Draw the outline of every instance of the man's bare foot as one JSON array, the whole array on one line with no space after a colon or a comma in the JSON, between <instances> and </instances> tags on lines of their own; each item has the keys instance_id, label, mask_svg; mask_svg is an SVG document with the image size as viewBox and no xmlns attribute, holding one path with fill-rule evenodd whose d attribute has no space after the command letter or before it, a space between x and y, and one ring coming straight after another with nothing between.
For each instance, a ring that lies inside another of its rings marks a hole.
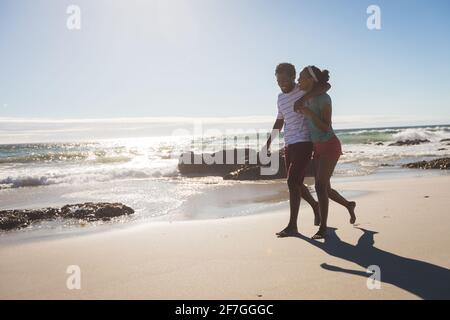
<instances>
[{"instance_id":1,"label":"man's bare foot","mask_svg":"<svg viewBox=\"0 0 450 320\"><path fill-rule=\"evenodd\" d=\"M319 226L320 224L321 219L320 216L320 211L319 204L318 202L313 206L314 216L314 224L315 226Z\"/></svg>"},{"instance_id":2,"label":"man's bare foot","mask_svg":"<svg viewBox=\"0 0 450 320\"><path fill-rule=\"evenodd\" d=\"M280 237L286 237L293 236L298 234L298 229L295 227L289 227L289 226L287 227L281 231L276 233L277 236Z\"/></svg>"},{"instance_id":3,"label":"man's bare foot","mask_svg":"<svg viewBox=\"0 0 450 320\"><path fill-rule=\"evenodd\" d=\"M350 224L354 224L356 221L356 216L354 211L356 206L356 203L354 201L350 201L349 204L347 208L350 215Z\"/></svg>"}]
</instances>

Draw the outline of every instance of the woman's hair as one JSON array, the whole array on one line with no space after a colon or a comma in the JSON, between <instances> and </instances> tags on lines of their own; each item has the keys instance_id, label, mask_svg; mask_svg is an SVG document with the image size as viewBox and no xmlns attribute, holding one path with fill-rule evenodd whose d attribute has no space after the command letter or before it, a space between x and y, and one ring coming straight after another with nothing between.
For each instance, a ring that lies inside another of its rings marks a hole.
<instances>
[{"instance_id":1,"label":"woman's hair","mask_svg":"<svg viewBox=\"0 0 450 320\"><path fill-rule=\"evenodd\" d=\"M317 80L315 83L314 87L317 85L323 85L329 82L329 71L327 70L321 70L315 66L310 66L306 67L306 68L310 74L309 70L309 67L314 74ZM314 77L311 75L310 73L311 77Z\"/></svg>"}]
</instances>

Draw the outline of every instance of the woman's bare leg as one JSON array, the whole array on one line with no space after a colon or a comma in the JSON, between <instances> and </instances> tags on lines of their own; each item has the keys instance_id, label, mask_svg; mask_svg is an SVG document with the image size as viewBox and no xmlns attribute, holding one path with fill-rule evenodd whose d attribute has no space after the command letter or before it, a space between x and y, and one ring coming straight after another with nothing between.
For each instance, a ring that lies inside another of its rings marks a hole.
<instances>
[{"instance_id":1,"label":"woman's bare leg","mask_svg":"<svg viewBox=\"0 0 450 320\"><path fill-rule=\"evenodd\" d=\"M347 200L334 189L332 189L329 185L328 194L329 198L347 208L348 211L350 215L350 224L354 224L356 220L356 216L354 211L357 204L353 201L349 201Z\"/></svg>"},{"instance_id":2,"label":"woman's bare leg","mask_svg":"<svg viewBox=\"0 0 450 320\"><path fill-rule=\"evenodd\" d=\"M348 211L350 215L350 224L354 224L356 220L355 210L356 204L354 201L349 201L342 196L339 192L334 189L330 185L328 190L328 194L329 198L335 202L345 207ZM315 219L315 225L320 225L320 216L319 203L312 196L309 191L306 185L304 194L302 188L302 197L310 204L314 211ZM305 193L306 197L303 196ZM317 170L317 168L314 169Z\"/></svg>"},{"instance_id":3,"label":"woman's bare leg","mask_svg":"<svg viewBox=\"0 0 450 320\"><path fill-rule=\"evenodd\" d=\"M332 200L345 207L348 207L349 203L347 200L334 189L331 188L331 185L330 188L328 190L329 198Z\"/></svg>"},{"instance_id":4,"label":"woman's bare leg","mask_svg":"<svg viewBox=\"0 0 450 320\"><path fill-rule=\"evenodd\" d=\"M321 221L319 230L313 238L315 239L322 238L326 235L328 212L329 202L329 198L328 191L330 188L330 179L331 177L337 162L337 159L329 159L323 157L315 160L316 176L315 187L319 202L320 213Z\"/></svg>"}]
</instances>

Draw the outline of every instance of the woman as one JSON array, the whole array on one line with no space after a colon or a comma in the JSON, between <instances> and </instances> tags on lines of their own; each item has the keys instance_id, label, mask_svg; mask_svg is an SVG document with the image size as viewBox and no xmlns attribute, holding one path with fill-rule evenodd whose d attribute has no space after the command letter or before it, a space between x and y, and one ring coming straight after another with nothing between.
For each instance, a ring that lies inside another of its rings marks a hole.
<instances>
[{"instance_id":1,"label":"woman","mask_svg":"<svg viewBox=\"0 0 450 320\"><path fill-rule=\"evenodd\" d=\"M305 115L308 120L309 127L313 144L313 159L315 171L315 187L318 199L320 212L320 225L319 230L313 237L313 239L320 239L326 237L329 200L330 195L338 202L346 206L350 214L350 223L352 224L357 220L354 212L355 202L349 202L339 195L335 190L331 189L330 180L337 162L342 153L340 140L336 137L331 124L332 105L330 96L327 93L311 98L304 102L300 99L294 105L294 110ZM306 92L311 92L317 86L328 82L329 73L326 69L322 71L314 66L308 66L301 71L299 79L299 88Z\"/></svg>"}]
</instances>

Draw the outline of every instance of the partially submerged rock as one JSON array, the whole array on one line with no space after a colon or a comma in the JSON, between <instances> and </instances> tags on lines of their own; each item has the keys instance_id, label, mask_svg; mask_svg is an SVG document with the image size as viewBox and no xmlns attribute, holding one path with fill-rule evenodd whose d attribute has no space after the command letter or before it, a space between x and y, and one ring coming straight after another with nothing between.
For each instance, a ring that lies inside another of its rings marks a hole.
<instances>
[{"instance_id":1,"label":"partially submerged rock","mask_svg":"<svg viewBox=\"0 0 450 320\"><path fill-rule=\"evenodd\" d=\"M411 140L397 141L394 143L389 144L389 146L397 146L412 145L416 145L424 143L427 143L431 141L427 139L413 139L415 140Z\"/></svg>"},{"instance_id":2,"label":"partially submerged rock","mask_svg":"<svg viewBox=\"0 0 450 320\"><path fill-rule=\"evenodd\" d=\"M381 166L379 167L392 167L395 165L387 163L383 163L379 165Z\"/></svg>"},{"instance_id":3,"label":"partially submerged rock","mask_svg":"<svg viewBox=\"0 0 450 320\"><path fill-rule=\"evenodd\" d=\"M422 161L411 163L409 163L402 166L408 168L429 169L441 169L443 170L450 169L450 158L438 158L440 159L436 159L429 161Z\"/></svg>"},{"instance_id":4,"label":"partially submerged rock","mask_svg":"<svg viewBox=\"0 0 450 320\"><path fill-rule=\"evenodd\" d=\"M258 154L255 150L249 149L236 149L232 150L225 150L213 153L195 154L192 152L185 153L180 156L178 167L180 174L186 176L220 176L227 180L268 180L286 178L286 172L284 154L282 149L278 152L274 153L270 156L271 161L275 161L278 163L270 163L262 165L266 162L258 158ZM313 176L312 164L307 171L306 176Z\"/></svg>"},{"instance_id":5,"label":"partially submerged rock","mask_svg":"<svg viewBox=\"0 0 450 320\"><path fill-rule=\"evenodd\" d=\"M1 211L0 214L0 229L3 230L9 230L18 228L22 228L28 226L30 222L29 221L26 217L20 215L20 214L13 212L7 212Z\"/></svg>"},{"instance_id":6,"label":"partially submerged rock","mask_svg":"<svg viewBox=\"0 0 450 320\"><path fill-rule=\"evenodd\" d=\"M251 161L249 161L251 156L256 158L256 152L249 149L236 149L232 150L227 150L211 153L196 154L192 152L183 153L179 158L178 169L181 174L187 176L224 176L231 172L235 171L242 168L246 165L250 165Z\"/></svg>"},{"instance_id":7,"label":"partially submerged rock","mask_svg":"<svg viewBox=\"0 0 450 320\"><path fill-rule=\"evenodd\" d=\"M82 204L75 204L67 205L61 208L26 209L18 210L0 210L0 230L8 230L26 227L27 226L34 221L43 220L51 220L59 217L64 218L73 218L88 221L96 221L100 220L107 221L114 217L133 214L134 210L127 206L120 203L108 203L104 202L98 203L87 202Z\"/></svg>"},{"instance_id":8,"label":"partially submerged rock","mask_svg":"<svg viewBox=\"0 0 450 320\"><path fill-rule=\"evenodd\" d=\"M106 220L119 216L133 214L134 210L127 206L120 203L95 203L90 202L82 204L68 205L61 208L61 214L63 217L80 219L89 221Z\"/></svg>"}]
</instances>

